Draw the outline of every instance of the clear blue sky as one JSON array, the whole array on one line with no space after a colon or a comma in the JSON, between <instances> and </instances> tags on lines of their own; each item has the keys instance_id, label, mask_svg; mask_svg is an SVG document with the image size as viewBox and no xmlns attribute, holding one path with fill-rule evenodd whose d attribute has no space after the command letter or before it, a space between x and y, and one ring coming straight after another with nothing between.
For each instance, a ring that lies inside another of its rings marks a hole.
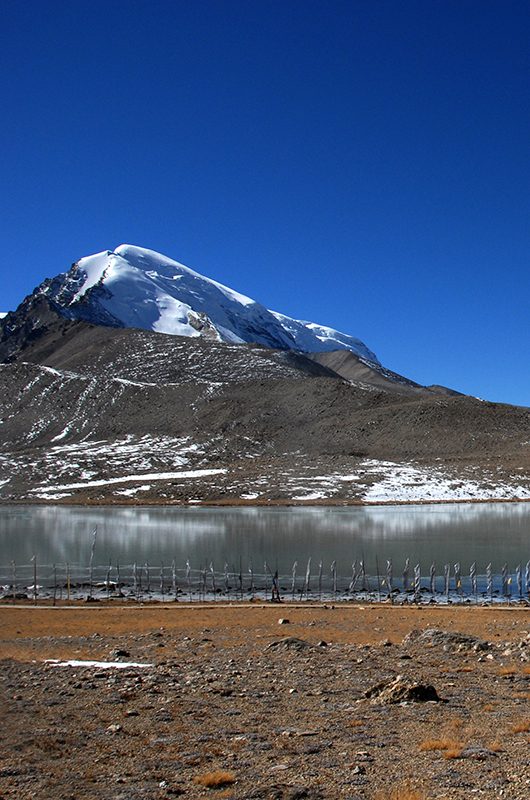
<instances>
[{"instance_id":1,"label":"clear blue sky","mask_svg":"<svg viewBox=\"0 0 530 800\"><path fill-rule=\"evenodd\" d=\"M333 326L362 338L387 366L422 383L442 383L488 399L530 405L530 3L505 0L348 0L278 0L96 1L2 0L0 7L1 110L0 141L0 311L14 308L43 278L65 270L76 258L126 242L156 249L287 314Z\"/></svg>"}]
</instances>

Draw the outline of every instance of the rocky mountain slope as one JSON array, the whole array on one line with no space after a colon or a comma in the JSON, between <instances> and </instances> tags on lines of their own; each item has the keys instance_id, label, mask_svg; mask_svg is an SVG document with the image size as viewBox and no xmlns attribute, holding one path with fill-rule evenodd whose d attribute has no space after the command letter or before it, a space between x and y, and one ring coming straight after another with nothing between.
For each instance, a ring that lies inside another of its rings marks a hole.
<instances>
[{"instance_id":1,"label":"rocky mountain slope","mask_svg":"<svg viewBox=\"0 0 530 800\"><path fill-rule=\"evenodd\" d=\"M106 327L63 317L45 296L37 296L11 338L4 332L4 363L0 365L0 498L78 502L337 502L530 497L530 410L483 402L466 396L453 396L414 385L374 364L367 372L365 360L348 353L348 360L360 373L343 378L331 354L327 363L300 353L253 344L234 344L197 337L184 337L121 327Z\"/></svg>"}]
</instances>

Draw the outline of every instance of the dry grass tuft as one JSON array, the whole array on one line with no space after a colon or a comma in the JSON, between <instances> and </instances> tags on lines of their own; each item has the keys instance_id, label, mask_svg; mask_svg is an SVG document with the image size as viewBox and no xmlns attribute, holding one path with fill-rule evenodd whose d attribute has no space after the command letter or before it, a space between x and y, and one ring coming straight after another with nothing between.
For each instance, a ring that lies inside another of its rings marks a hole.
<instances>
[{"instance_id":1,"label":"dry grass tuft","mask_svg":"<svg viewBox=\"0 0 530 800\"><path fill-rule=\"evenodd\" d=\"M376 794L374 800L425 800L425 795L420 791L409 784L400 784L399 786L395 787L387 792L380 792Z\"/></svg>"},{"instance_id":2,"label":"dry grass tuft","mask_svg":"<svg viewBox=\"0 0 530 800\"><path fill-rule=\"evenodd\" d=\"M194 783L209 788L220 788L228 786L234 783L236 779L233 772L221 770L209 772L203 775L194 777Z\"/></svg>"},{"instance_id":3,"label":"dry grass tuft","mask_svg":"<svg viewBox=\"0 0 530 800\"><path fill-rule=\"evenodd\" d=\"M495 705L491 703L488 703L483 706L483 711L486 712L491 712L495 710Z\"/></svg>"},{"instance_id":4,"label":"dry grass tuft","mask_svg":"<svg viewBox=\"0 0 530 800\"><path fill-rule=\"evenodd\" d=\"M444 752L444 758L447 759L455 759L459 758L462 754L463 748L461 747L454 747L456 748L449 749Z\"/></svg>"},{"instance_id":5,"label":"dry grass tuft","mask_svg":"<svg viewBox=\"0 0 530 800\"><path fill-rule=\"evenodd\" d=\"M504 748L503 747L502 743L498 741L495 741L488 745L488 748L493 752L502 752Z\"/></svg>"},{"instance_id":6,"label":"dry grass tuft","mask_svg":"<svg viewBox=\"0 0 530 800\"><path fill-rule=\"evenodd\" d=\"M523 733L530 732L530 723L529 719L524 721L521 721L512 726L512 733Z\"/></svg>"},{"instance_id":7,"label":"dry grass tuft","mask_svg":"<svg viewBox=\"0 0 530 800\"><path fill-rule=\"evenodd\" d=\"M461 749L460 743L452 739L444 738L439 739L429 739L420 744L420 751L428 752L431 751L447 751L459 748Z\"/></svg>"},{"instance_id":8,"label":"dry grass tuft","mask_svg":"<svg viewBox=\"0 0 530 800\"><path fill-rule=\"evenodd\" d=\"M460 717L454 717L446 726L446 730L441 737L429 739L420 744L420 751L428 752L438 751L442 752L445 758L458 758L464 748L463 740L467 738L464 731L465 721Z\"/></svg>"},{"instance_id":9,"label":"dry grass tuft","mask_svg":"<svg viewBox=\"0 0 530 800\"><path fill-rule=\"evenodd\" d=\"M530 665L523 667L522 672L525 675L530 675Z\"/></svg>"},{"instance_id":10,"label":"dry grass tuft","mask_svg":"<svg viewBox=\"0 0 530 800\"><path fill-rule=\"evenodd\" d=\"M499 675L507 677L507 676L511 676L516 674L516 669L512 666L504 666L499 669Z\"/></svg>"}]
</instances>

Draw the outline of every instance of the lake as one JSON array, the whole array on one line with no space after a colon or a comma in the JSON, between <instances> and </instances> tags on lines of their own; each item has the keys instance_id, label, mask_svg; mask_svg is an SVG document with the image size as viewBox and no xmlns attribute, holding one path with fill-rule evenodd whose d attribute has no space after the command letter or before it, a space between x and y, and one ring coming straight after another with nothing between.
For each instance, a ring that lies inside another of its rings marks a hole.
<instances>
[{"instance_id":1,"label":"lake","mask_svg":"<svg viewBox=\"0 0 530 800\"><path fill-rule=\"evenodd\" d=\"M215 571L222 574L226 563L231 571L248 573L250 563L256 573L264 573L264 562L284 576L291 576L293 562L298 561L298 575L304 575L308 559L312 559L312 574L317 573L321 559L324 572L329 573L331 562L335 561L338 575L346 577L352 575L352 562L362 560L369 575L385 571L387 558L393 560L395 575L401 575L405 559L410 558L411 573L416 562L421 564L422 574L428 576L431 563L436 562L438 576L442 573L444 564L461 563L463 573L468 574L470 563L477 562L477 573L483 573L489 561L497 574L506 562L512 572L518 563L524 566L530 559L530 503L490 503L486 504L441 504L417 506L246 508L220 508L17 506L0 506L0 580L9 580L11 561L20 569L27 568L35 554L39 565L67 564L85 569L89 563L94 531L97 527L94 566L120 563L123 570L134 564L170 567L173 561L178 571L184 572L187 560L195 572L214 564Z\"/></svg>"}]
</instances>

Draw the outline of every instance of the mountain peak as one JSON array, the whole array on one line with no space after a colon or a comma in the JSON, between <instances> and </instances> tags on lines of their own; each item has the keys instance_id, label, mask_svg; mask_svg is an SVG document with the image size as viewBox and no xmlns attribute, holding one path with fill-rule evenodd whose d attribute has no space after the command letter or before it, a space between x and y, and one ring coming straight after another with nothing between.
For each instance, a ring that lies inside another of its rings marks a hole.
<instances>
[{"instance_id":1,"label":"mountain peak","mask_svg":"<svg viewBox=\"0 0 530 800\"><path fill-rule=\"evenodd\" d=\"M359 339L316 323L301 321L269 310L253 299L195 271L169 257L149 249L129 244L121 244L113 250L107 250L81 258L66 272L43 282L33 293L44 295L62 316L115 327L138 328L176 335L208 338L231 343L257 343L271 348L304 352L322 352L340 349L350 350L371 363L379 364L378 357Z\"/></svg>"}]
</instances>

